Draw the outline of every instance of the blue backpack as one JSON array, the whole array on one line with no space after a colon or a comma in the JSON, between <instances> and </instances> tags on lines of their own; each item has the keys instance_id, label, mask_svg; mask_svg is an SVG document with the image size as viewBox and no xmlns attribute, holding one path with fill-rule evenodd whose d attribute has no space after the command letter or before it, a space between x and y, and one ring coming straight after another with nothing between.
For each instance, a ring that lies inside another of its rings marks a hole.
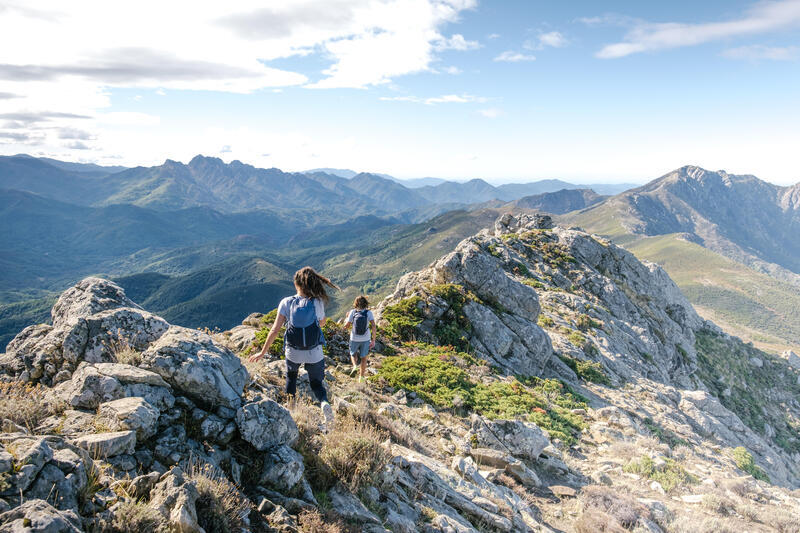
<instances>
[{"instance_id":1,"label":"blue backpack","mask_svg":"<svg viewBox=\"0 0 800 533\"><path fill-rule=\"evenodd\" d=\"M365 309L366 310L355 310L353 316L353 320L354 334L360 336L366 334L368 327L368 315L369 311Z\"/></svg>"},{"instance_id":2,"label":"blue backpack","mask_svg":"<svg viewBox=\"0 0 800 533\"><path fill-rule=\"evenodd\" d=\"M289 347L299 350L309 350L325 343L324 336L319 324L313 299L294 296L289 304L289 313L284 340Z\"/></svg>"}]
</instances>

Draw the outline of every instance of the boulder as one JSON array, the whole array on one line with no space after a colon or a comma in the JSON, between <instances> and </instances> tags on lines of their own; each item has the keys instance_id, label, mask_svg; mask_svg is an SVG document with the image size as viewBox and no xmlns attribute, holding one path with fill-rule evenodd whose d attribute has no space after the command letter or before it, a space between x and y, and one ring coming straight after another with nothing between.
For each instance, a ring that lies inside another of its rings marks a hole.
<instances>
[{"instance_id":1,"label":"boulder","mask_svg":"<svg viewBox=\"0 0 800 533\"><path fill-rule=\"evenodd\" d=\"M117 352L130 349L141 351L167 331L169 325L164 320L141 309L126 296L121 288L112 282L98 278L86 278L62 294L51 310L53 326L39 325L26 328L9 344L5 356L0 357L0 368L6 373L26 381L43 382L49 385L65 381L80 362L85 360L90 362L115 361Z\"/></svg>"},{"instance_id":2,"label":"boulder","mask_svg":"<svg viewBox=\"0 0 800 533\"><path fill-rule=\"evenodd\" d=\"M25 492L45 465L53 456L53 451L44 439L32 439L24 438L7 445L7 449L12 450L14 458L13 464L17 471L9 478L9 486L0 494L7 495L12 495Z\"/></svg>"},{"instance_id":3,"label":"boulder","mask_svg":"<svg viewBox=\"0 0 800 533\"><path fill-rule=\"evenodd\" d=\"M260 329L257 327L243 324L225 332L211 335L215 343L237 353L241 352L253 344L256 338L256 332ZM245 323L249 320L245 318ZM256 316L258 313L254 313Z\"/></svg>"},{"instance_id":4,"label":"boulder","mask_svg":"<svg viewBox=\"0 0 800 533\"><path fill-rule=\"evenodd\" d=\"M58 510L42 499L34 499L23 502L20 506L0 514L0 533L42 532L51 533L78 533L82 531L80 517L73 512Z\"/></svg>"},{"instance_id":5,"label":"boulder","mask_svg":"<svg viewBox=\"0 0 800 533\"><path fill-rule=\"evenodd\" d=\"M81 363L70 380L55 386L53 394L73 407L85 409L95 409L102 403L131 396L141 396L158 410L170 409L174 404L174 398L169 391L169 386L159 375L134 366L116 363Z\"/></svg>"},{"instance_id":6,"label":"boulder","mask_svg":"<svg viewBox=\"0 0 800 533\"><path fill-rule=\"evenodd\" d=\"M143 441L156 434L159 414L158 410L141 397L128 397L99 404L98 415L109 422L113 429L134 430L138 441Z\"/></svg>"},{"instance_id":7,"label":"boulder","mask_svg":"<svg viewBox=\"0 0 800 533\"><path fill-rule=\"evenodd\" d=\"M143 353L142 367L159 374L176 390L202 405L223 407L237 409L241 406L243 389L249 375L238 357L228 350L215 345L209 335L199 331L177 326L173 326Z\"/></svg>"},{"instance_id":8,"label":"boulder","mask_svg":"<svg viewBox=\"0 0 800 533\"><path fill-rule=\"evenodd\" d=\"M94 458L107 458L123 454L133 454L135 450L136 440L136 432L131 430L123 431L93 434L81 436L73 439L73 444L88 451Z\"/></svg>"},{"instance_id":9,"label":"boulder","mask_svg":"<svg viewBox=\"0 0 800 533\"><path fill-rule=\"evenodd\" d=\"M263 400L246 404L239 409L236 415L236 422L242 438L251 444L259 451L275 448L279 446L294 444L299 436L299 432L296 424L288 410L273 400Z\"/></svg>"},{"instance_id":10,"label":"boulder","mask_svg":"<svg viewBox=\"0 0 800 533\"><path fill-rule=\"evenodd\" d=\"M162 516L169 525L171 530L183 533L205 533L197 521L196 502L199 496L196 484L192 481L186 481L182 470L178 467L173 467L151 491L151 504Z\"/></svg>"},{"instance_id":11,"label":"boulder","mask_svg":"<svg viewBox=\"0 0 800 533\"><path fill-rule=\"evenodd\" d=\"M472 417L472 431L475 436L480 447L487 447L506 452L513 456L532 460L536 460L544 449L550 444L548 435L534 423L515 420L489 420L475 413Z\"/></svg>"},{"instance_id":12,"label":"boulder","mask_svg":"<svg viewBox=\"0 0 800 533\"><path fill-rule=\"evenodd\" d=\"M302 456L297 452L286 445L282 445L267 452L264 457L264 464L260 479L260 483L279 491L285 492L293 488L300 480L303 476L304 472L304 465Z\"/></svg>"},{"instance_id":13,"label":"boulder","mask_svg":"<svg viewBox=\"0 0 800 533\"><path fill-rule=\"evenodd\" d=\"M338 514L347 520L351 520L362 523L369 523L380 524L380 519L367 509L361 501L357 498L341 483L337 483L328 493L331 503L332 509Z\"/></svg>"}]
</instances>

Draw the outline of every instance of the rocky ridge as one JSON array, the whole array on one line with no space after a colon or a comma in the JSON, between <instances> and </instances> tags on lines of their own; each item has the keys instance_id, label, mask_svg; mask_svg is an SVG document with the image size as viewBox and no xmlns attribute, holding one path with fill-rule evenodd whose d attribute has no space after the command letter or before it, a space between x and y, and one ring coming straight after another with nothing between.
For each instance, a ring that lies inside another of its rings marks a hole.
<instances>
[{"instance_id":1,"label":"rocky ridge","mask_svg":"<svg viewBox=\"0 0 800 533\"><path fill-rule=\"evenodd\" d=\"M761 377L777 375L800 384L796 368L747 350L744 364L752 374L749 390L735 371L712 383L707 369L720 347L743 349L711 324L700 319L663 270L582 231L553 227L547 216L506 216L421 272L407 274L378 309L383 334L368 383L356 383L347 373L346 332L336 325L327 326L327 383L338 415L335 428L323 433L318 410L301 400L287 409L281 390L283 362L245 366L235 353L248 351L269 324L267 316L252 316L236 329L213 336L169 324L139 308L114 283L90 277L64 293L53 308L53 324L25 328L1 355L3 426L0 435L0 531L129 531L134 515L150 528L167 527L177 531L584 531L796 531L800 530L797 462L791 437L766 409L768 427L759 428L724 394L725 388L752 393ZM792 388L774 396L792 416L798 406ZM38 399L36 416L20 415L24 397ZM300 378L300 397L308 397L307 379Z\"/></svg>"}]
</instances>

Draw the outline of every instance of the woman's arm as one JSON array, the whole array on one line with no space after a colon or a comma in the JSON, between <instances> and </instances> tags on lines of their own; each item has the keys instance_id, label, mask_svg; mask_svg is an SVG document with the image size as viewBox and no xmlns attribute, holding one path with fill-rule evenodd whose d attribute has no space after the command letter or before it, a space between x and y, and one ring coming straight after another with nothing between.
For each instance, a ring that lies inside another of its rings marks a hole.
<instances>
[{"instance_id":1,"label":"woman's arm","mask_svg":"<svg viewBox=\"0 0 800 533\"><path fill-rule=\"evenodd\" d=\"M283 315L278 315L275 320L260 353L250 356L249 361L251 362L255 362L262 359L278 335L281 328L287 320Z\"/></svg>"},{"instance_id":2,"label":"woman's arm","mask_svg":"<svg viewBox=\"0 0 800 533\"><path fill-rule=\"evenodd\" d=\"M374 348L376 341L377 335L377 331L376 324L374 320L371 320L370 323L372 333L370 345L370 349Z\"/></svg>"}]
</instances>

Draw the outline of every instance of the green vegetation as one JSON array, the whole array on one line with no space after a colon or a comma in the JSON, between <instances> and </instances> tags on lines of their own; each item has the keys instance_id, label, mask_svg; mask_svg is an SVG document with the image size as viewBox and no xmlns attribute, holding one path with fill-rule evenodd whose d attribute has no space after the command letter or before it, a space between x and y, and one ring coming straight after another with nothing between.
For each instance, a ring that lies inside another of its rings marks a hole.
<instances>
[{"instance_id":1,"label":"green vegetation","mask_svg":"<svg viewBox=\"0 0 800 533\"><path fill-rule=\"evenodd\" d=\"M572 331L568 336L568 341L574 345L581 348L585 345L587 341L586 337L577 331Z\"/></svg>"},{"instance_id":2,"label":"green vegetation","mask_svg":"<svg viewBox=\"0 0 800 533\"><path fill-rule=\"evenodd\" d=\"M610 385L610 382L603 369L602 364L598 362L581 360L561 354L559 354L559 358L581 379L585 381L606 385Z\"/></svg>"},{"instance_id":3,"label":"green vegetation","mask_svg":"<svg viewBox=\"0 0 800 533\"><path fill-rule=\"evenodd\" d=\"M683 466L673 459L669 458L663 458L664 464L657 466L654 460L648 456L642 456L640 460L636 461L632 461L623 468L625 472L634 473L655 481L659 482L666 492L670 492L679 487L697 483L697 479L686 471Z\"/></svg>"},{"instance_id":4,"label":"green vegetation","mask_svg":"<svg viewBox=\"0 0 800 533\"><path fill-rule=\"evenodd\" d=\"M551 318L547 316L543 315L540 314L537 320L537 324L541 327L543 328L548 327L553 327L554 325L554 320Z\"/></svg>"},{"instance_id":5,"label":"green vegetation","mask_svg":"<svg viewBox=\"0 0 800 533\"><path fill-rule=\"evenodd\" d=\"M545 285L541 282L535 279L531 278L526 278L523 282L524 284L532 287L536 289L544 289Z\"/></svg>"},{"instance_id":6,"label":"green vegetation","mask_svg":"<svg viewBox=\"0 0 800 533\"><path fill-rule=\"evenodd\" d=\"M727 338L705 329L696 333L696 346L698 365L697 374L724 406L737 414L743 423L761 435L765 435L765 422L775 430L774 443L791 453L800 451L800 442L798 435L800 424L790 416L783 404L800 395L799 373L784 360L761 351L735 338ZM759 358L763 364L759 367L750 362L751 358ZM784 397L777 402L776 393Z\"/></svg>"},{"instance_id":7,"label":"green vegetation","mask_svg":"<svg viewBox=\"0 0 800 533\"><path fill-rule=\"evenodd\" d=\"M384 332L389 336L401 340L411 340L415 338L416 334L416 328L422 321L422 316L418 305L423 299L419 296L412 296L412 297L404 299L393 305L387 306L383 311L382 318L387 324L383 326Z\"/></svg>"},{"instance_id":8,"label":"green vegetation","mask_svg":"<svg viewBox=\"0 0 800 533\"><path fill-rule=\"evenodd\" d=\"M678 446L690 446L689 442L679 437L672 432L664 429L653 421L650 417L643 419L643 425L660 441L666 444L671 448L674 448Z\"/></svg>"},{"instance_id":9,"label":"green vegetation","mask_svg":"<svg viewBox=\"0 0 800 533\"><path fill-rule=\"evenodd\" d=\"M733 450L733 458L738 468L751 475L756 479L768 482L770 482L768 475L759 467L755 463L752 454L749 453L746 448L740 446Z\"/></svg>"},{"instance_id":10,"label":"green vegetation","mask_svg":"<svg viewBox=\"0 0 800 533\"><path fill-rule=\"evenodd\" d=\"M576 323L577 327L582 331L587 331L591 328L602 328L602 324L599 322L593 319L587 314L582 314L577 317Z\"/></svg>"},{"instance_id":11,"label":"green vegetation","mask_svg":"<svg viewBox=\"0 0 800 533\"><path fill-rule=\"evenodd\" d=\"M439 408L460 409L477 412L489 418L506 419L520 418L532 421L550 432L553 438L559 438L569 444L575 442L575 436L584 426L583 419L569 410L587 407L584 399L557 380L533 378L519 379L514 378L509 382L494 382L487 385L472 378L468 372L475 363L474 358L467 353L459 352L451 348L417 344L421 352L417 355L401 355L385 360L373 380L383 380L390 386L414 392L425 401Z\"/></svg>"}]
</instances>

